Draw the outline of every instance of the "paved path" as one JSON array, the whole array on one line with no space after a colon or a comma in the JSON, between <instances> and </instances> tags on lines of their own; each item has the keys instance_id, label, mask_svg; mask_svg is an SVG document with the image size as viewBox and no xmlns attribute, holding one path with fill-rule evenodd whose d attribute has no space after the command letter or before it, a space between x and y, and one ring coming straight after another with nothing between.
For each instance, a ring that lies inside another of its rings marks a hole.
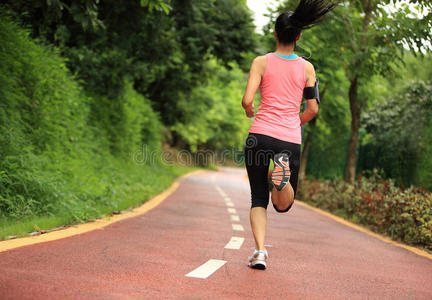
<instances>
[{"instance_id":1,"label":"paved path","mask_svg":"<svg viewBox=\"0 0 432 300\"><path fill-rule=\"evenodd\" d=\"M249 223L249 188L244 171L237 169L223 169L219 172L201 172L182 179L179 188L157 207L145 214L118 222L98 230L58 240L23 247L0 253L0 299L224 299L432 299L432 260L387 243L339 223L330 218L298 204L287 214L278 214L269 206L268 234L269 268L264 271L248 269L247 258L252 253L253 241ZM204 279L189 276L208 276Z\"/></svg>"}]
</instances>

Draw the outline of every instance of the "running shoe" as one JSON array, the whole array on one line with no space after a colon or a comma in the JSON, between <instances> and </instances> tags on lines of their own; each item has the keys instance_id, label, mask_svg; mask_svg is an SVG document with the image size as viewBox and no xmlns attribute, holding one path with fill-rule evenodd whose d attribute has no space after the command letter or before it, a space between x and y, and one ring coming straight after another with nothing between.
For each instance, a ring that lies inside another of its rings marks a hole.
<instances>
[{"instance_id":1,"label":"running shoe","mask_svg":"<svg viewBox=\"0 0 432 300\"><path fill-rule=\"evenodd\" d=\"M275 165L274 169L272 173L272 182L277 190L280 191L286 186L289 181L291 173L290 171L289 164L289 157L287 154L283 153L279 153L275 155L274 160L274 165Z\"/></svg>"},{"instance_id":2,"label":"running shoe","mask_svg":"<svg viewBox=\"0 0 432 300\"><path fill-rule=\"evenodd\" d=\"M255 248L253 255L249 257L249 262L248 266L252 268L257 269L263 270L266 269L267 266L266 261L268 258L268 254L267 250L256 250Z\"/></svg>"},{"instance_id":3,"label":"running shoe","mask_svg":"<svg viewBox=\"0 0 432 300\"><path fill-rule=\"evenodd\" d=\"M268 177L268 187L270 193L273 189L274 185L273 185L271 173L270 174Z\"/></svg>"}]
</instances>

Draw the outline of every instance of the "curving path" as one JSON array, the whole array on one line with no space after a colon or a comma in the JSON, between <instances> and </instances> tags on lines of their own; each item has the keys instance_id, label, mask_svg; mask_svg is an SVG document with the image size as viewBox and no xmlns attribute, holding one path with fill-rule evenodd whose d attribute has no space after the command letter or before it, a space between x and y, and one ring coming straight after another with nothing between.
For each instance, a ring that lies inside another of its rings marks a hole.
<instances>
[{"instance_id":1,"label":"curving path","mask_svg":"<svg viewBox=\"0 0 432 300\"><path fill-rule=\"evenodd\" d=\"M295 204L288 214L277 214L269 204L268 232L269 268L264 271L248 269L247 258L252 253L253 241L249 223L249 187L244 170L225 168L218 172L200 172L181 179L179 188L157 207L145 214L120 221L100 229L58 240L17 248L0 253L0 299L228 299L432 299L432 260L383 241L349 227L299 204Z\"/></svg>"}]
</instances>

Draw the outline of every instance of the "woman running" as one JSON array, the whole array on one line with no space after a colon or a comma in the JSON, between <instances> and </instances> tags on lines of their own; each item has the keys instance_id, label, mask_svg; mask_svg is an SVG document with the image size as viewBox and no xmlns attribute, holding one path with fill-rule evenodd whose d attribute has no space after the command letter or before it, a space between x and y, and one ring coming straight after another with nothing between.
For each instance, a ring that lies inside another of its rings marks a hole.
<instances>
[{"instance_id":1,"label":"woman running","mask_svg":"<svg viewBox=\"0 0 432 300\"><path fill-rule=\"evenodd\" d=\"M296 193L300 160L301 138L301 126L311 120L318 113L318 107L315 71L313 65L294 53L296 42L300 39L302 30L309 28L321 21L326 13L330 11L335 5L331 1L321 0L301 0L294 12L290 11L281 14L276 21L274 35L276 39L276 52L257 57L253 60L245 93L241 103L248 117L252 118L254 114L253 98L258 88L260 88L261 103L246 140L245 151L245 161L251 189L251 203L250 220L255 242L255 251L249 259L249 266L258 269L266 269L268 253L264 246L267 216L267 210L270 190L272 203L276 211L280 213L286 212L292 207ZM307 101L307 109L299 116L303 95ZM270 158L274 163L274 169L269 172Z\"/></svg>"}]
</instances>

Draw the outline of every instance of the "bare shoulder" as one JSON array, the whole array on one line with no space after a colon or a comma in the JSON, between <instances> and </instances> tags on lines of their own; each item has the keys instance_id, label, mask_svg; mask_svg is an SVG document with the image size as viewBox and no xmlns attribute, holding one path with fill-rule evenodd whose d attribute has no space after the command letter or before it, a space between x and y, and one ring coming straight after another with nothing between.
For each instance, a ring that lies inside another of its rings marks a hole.
<instances>
[{"instance_id":1,"label":"bare shoulder","mask_svg":"<svg viewBox=\"0 0 432 300\"><path fill-rule=\"evenodd\" d=\"M315 83L316 79L315 70L313 64L306 60L305 68L305 72L306 86L313 86Z\"/></svg>"},{"instance_id":2,"label":"bare shoulder","mask_svg":"<svg viewBox=\"0 0 432 300\"><path fill-rule=\"evenodd\" d=\"M258 56L255 58L254 59L252 63L252 68L256 70L257 71L262 74L264 71L266 66L267 60L266 56L264 55L262 56Z\"/></svg>"},{"instance_id":3,"label":"bare shoulder","mask_svg":"<svg viewBox=\"0 0 432 300\"><path fill-rule=\"evenodd\" d=\"M263 56L258 56L254 59L254 63L261 64L266 63L267 59L265 55L261 55Z\"/></svg>"},{"instance_id":4,"label":"bare shoulder","mask_svg":"<svg viewBox=\"0 0 432 300\"><path fill-rule=\"evenodd\" d=\"M315 70L313 64L306 60L305 59L305 64L306 74L313 75L315 74Z\"/></svg>"}]
</instances>

